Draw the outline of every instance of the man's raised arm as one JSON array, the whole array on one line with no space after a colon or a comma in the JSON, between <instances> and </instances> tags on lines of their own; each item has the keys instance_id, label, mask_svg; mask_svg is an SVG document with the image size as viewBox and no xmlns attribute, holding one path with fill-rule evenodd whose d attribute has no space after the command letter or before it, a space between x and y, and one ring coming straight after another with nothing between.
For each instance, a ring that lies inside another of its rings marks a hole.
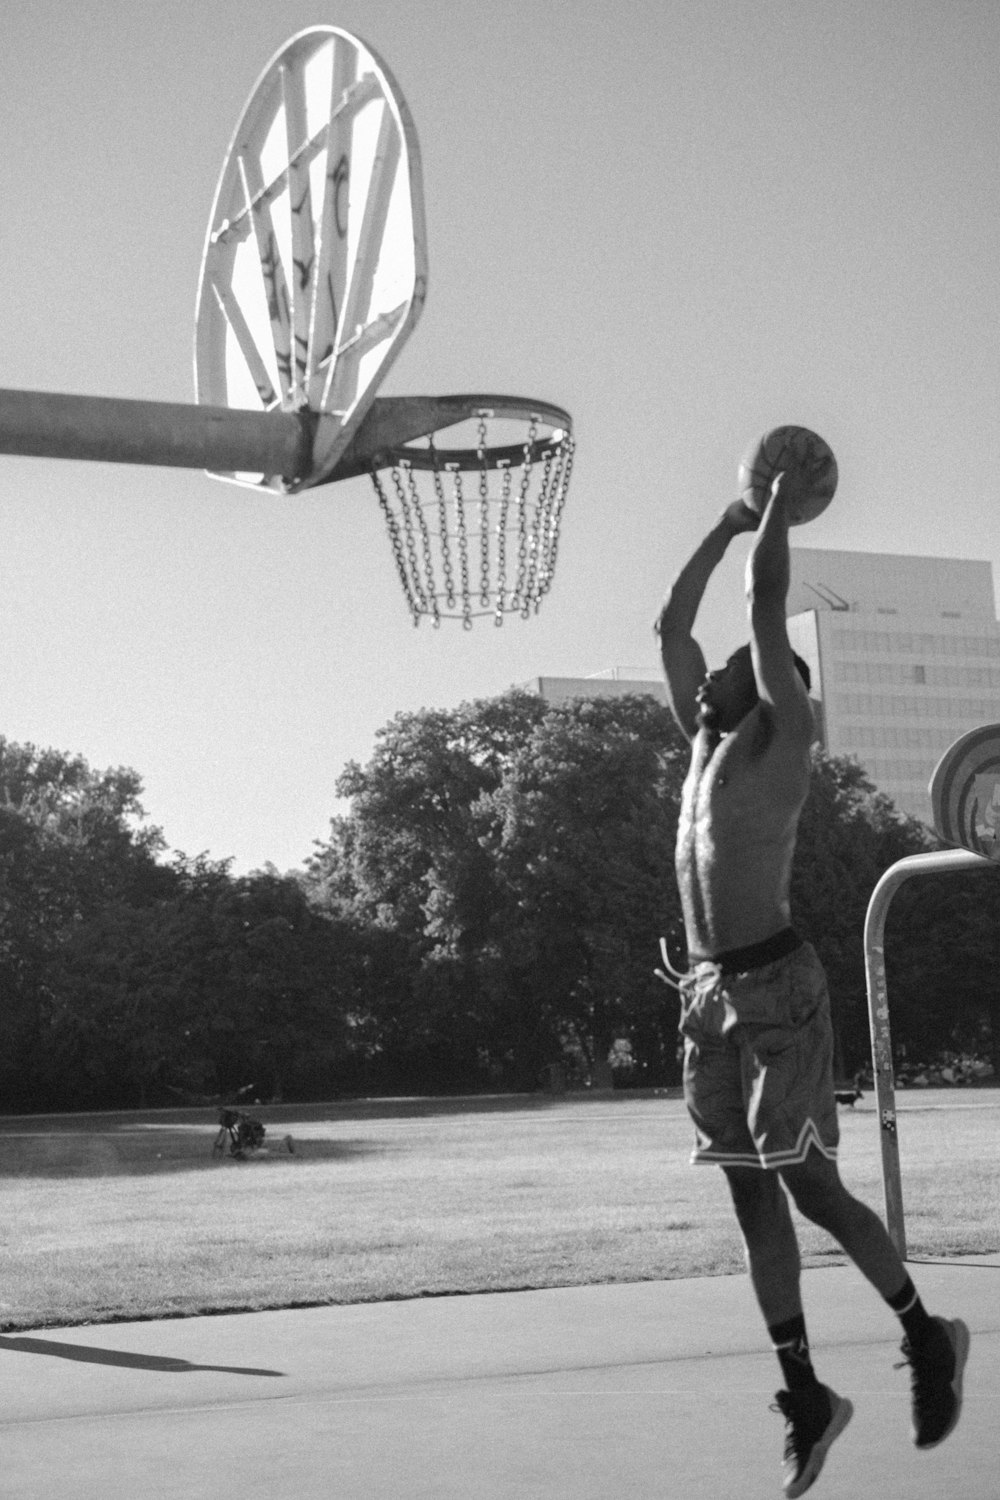
<instances>
[{"instance_id":1,"label":"man's raised arm","mask_svg":"<svg viewBox=\"0 0 1000 1500\"><path fill-rule=\"evenodd\" d=\"M751 629L751 648L759 697L779 711L779 716L793 728L800 720L811 729L812 717L807 692L796 667L787 632L786 605L790 582L789 507L794 501L794 490L790 494L786 475L779 475L775 481L747 562L746 583Z\"/></svg>"},{"instance_id":2,"label":"man's raised arm","mask_svg":"<svg viewBox=\"0 0 1000 1500\"><path fill-rule=\"evenodd\" d=\"M672 583L654 627L658 636L671 709L679 726L688 739L692 739L697 731L697 690L705 679L706 665L702 649L692 634L695 619L711 575L722 559L733 537L758 525L760 519L739 500L727 507Z\"/></svg>"}]
</instances>

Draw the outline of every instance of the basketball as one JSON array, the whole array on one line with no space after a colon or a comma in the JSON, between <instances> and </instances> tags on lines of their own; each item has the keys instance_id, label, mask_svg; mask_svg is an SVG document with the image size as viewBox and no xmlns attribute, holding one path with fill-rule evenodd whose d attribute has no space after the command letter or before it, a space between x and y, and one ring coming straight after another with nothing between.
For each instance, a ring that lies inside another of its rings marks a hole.
<instances>
[{"instance_id":1,"label":"basketball","mask_svg":"<svg viewBox=\"0 0 1000 1500\"><path fill-rule=\"evenodd\" d=\"M790 481L789 519L791 524L802 524L816 518L832 500L838 480L837 464L832 450L822 437L808 428L786 424L771 430L750 448L740 464L738 477L740 497L749 509L761 515L770 497L772 484L778 474L784 472Z\"/></svg>"}]
</instances>

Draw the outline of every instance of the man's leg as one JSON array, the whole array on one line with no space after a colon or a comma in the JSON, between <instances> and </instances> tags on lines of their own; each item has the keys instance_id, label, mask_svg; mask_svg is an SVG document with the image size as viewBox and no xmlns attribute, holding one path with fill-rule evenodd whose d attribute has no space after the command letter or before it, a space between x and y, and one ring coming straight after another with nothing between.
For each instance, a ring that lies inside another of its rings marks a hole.
<instances>
[{"instance_id":1,"label":"man's leg","mask_svg":"<svg viewBox=\"0 0 1000 1500\"><path fill-rule=\"evenodd\" d=\"M963 1373L969 1346L969 1330L961 1320L948 1320L928 1314L882 1222L872 1210L851 1195L843 1185L835 1162L811 1149L804 1162L782 1170L782 1176L800 1212L834 1237L900 1319L905 1335L902 1353L911 1366L914 1441L918 1447L929 1449L945 1439L956 1425L961 1411Z\"/></svg>"},{"instance_id":2,"label":"man's leg","mask_svg":"<svg viewBox=\"0 0 1000 1500\"><path fill-rule=\"evenodd\" d=\"M801 1258L786 1194L777 1172L748 1168L724 1168L743 1238L749 1275L788 1388L777 1393L775 1409L783 1413L787 1423L783 1487L790 1500L803 1494L818 1477L830 1446L846 1426L853 1412L852 1405L817 1380L810 1358L800 1290Z\"/></svg>"},{"instance_id":3,"label":"man's leg","mask_svg":"<svg viewBox=\"0 0 1000 1500\"><path fill-rule=\"evenodd\" d=\"M801 1266L799 1247L786 1195L777 1172L748 1167L724 1168L743 1240L750 1279L766 1324L770 1327L802 1314L800 1286Z\"/></svg>"},{"instance_id":4,"label":"man's leg","mask_svg":"<svg viewBox=\"0 0 1000 1500\"><path fill-rule=\"evenodd\" d=\"M781 1174L798 1209L804 1216L829 1232L886 1300L899 1293L907 1278L905 1267L882 1222L872 1210L849 1193L841 1181L836 1163L813 1148L802 1163L782 1169Z\"/></svg>"}]
</instances>

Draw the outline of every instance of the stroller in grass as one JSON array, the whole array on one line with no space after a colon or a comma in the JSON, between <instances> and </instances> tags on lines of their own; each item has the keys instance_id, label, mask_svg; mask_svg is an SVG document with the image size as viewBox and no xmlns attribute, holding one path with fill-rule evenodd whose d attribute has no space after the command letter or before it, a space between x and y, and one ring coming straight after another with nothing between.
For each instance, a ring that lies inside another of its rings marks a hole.
<instances>
[{"instance_id":1,"label":"stroller in grass","mask_svg":"<svg viewBox=\"0 0 1000 1500\"><path fill-rule=\"evenodd\" d=\"M213 1146L213 1155L224 1155L228 1146L229 1154L239 1160L245 1159L248 1152L262 1149L267 1130L262 1122L240 1110L224 1107L219 1114L219 1130Z\"/></svg>"},{"instance_id":2,"label":"stroller in grass","mask_svg":"<svg viewBox=\"0 0 1000 1500\"><path fill-rule=\"evenodd\" d=\"M221 1108L219 1114L219 1129L213 1145L213 1155L222 1156L226 1154L227 1148L230 1155L237 1160L243 1160L265 1150L266 1128L261 1120L234 1106L226 1105ZM294 1154L294 1143L290 1134L282 1138L281 1144L286 1147L290 1154ZM249 1091L245 1088L240 1093Z\"/></svg>"}]
</instances>

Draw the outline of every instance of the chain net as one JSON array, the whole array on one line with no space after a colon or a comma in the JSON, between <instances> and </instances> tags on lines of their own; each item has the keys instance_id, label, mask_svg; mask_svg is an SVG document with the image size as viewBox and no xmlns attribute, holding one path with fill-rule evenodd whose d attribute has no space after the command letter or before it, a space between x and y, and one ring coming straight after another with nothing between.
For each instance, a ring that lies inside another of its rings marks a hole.
<instances>
[{"instance_id":1,"label":"chain net","mask_svg":"<svg viewBox=\"0 0 1000 1500\"><path fill-rule=\"evenodd\" d=\"M549 436L539 436L539 419L532 416L521 448L490 443L490 411L476 412L476 446L466 451L439 452L432 438L418 450L396 449L390 462L370 472L414 626L427 616L437 628L443 619L460 619L467 630L474 618L489 616L501 627L505 615L516 614L525 619L537 612L554 576L563 510L572 472L575 443L571 431L556 430Z\"/></svg>"}]
</instances>

